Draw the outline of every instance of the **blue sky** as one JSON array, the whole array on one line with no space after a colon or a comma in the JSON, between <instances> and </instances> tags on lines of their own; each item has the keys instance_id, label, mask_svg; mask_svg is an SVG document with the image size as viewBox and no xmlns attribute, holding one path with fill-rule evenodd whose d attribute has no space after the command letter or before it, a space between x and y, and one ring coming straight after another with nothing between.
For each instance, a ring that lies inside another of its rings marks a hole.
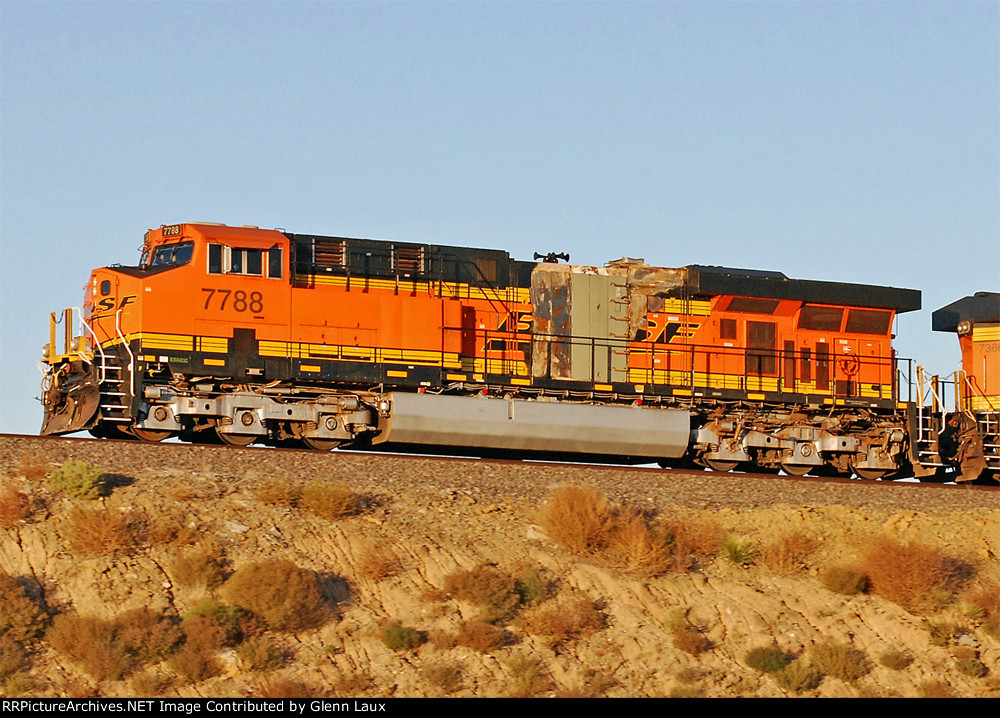
<instances>
[{"instance_id":1,"label":"blue sky","mask_svg":"<svg viewBox=\"0 0 1000 718\"><path fill-rule=\"evenodd\" d=\"M997 2L475 2L0 2L0 432L37 433L41 420L37 358L47 338L48 312L79 304L91 267L135 263L145 229L182 221L214 221L317 233L500 248L526 260L536 251L568 251L576 263L601 264L624 255L659 265L709 264L783 271L793 277L922 289L925 310L900 318L898 351L944 373L958 367L957 339L930 331L930 311L972 292L1000 289L1000 8Z\"/></svg>"}]
</instances>

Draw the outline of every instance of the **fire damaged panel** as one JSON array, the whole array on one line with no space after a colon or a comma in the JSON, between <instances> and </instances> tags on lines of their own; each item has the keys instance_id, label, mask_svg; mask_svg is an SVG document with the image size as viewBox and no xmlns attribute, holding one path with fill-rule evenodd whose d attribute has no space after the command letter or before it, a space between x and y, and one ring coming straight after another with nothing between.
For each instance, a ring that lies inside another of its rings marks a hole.
<instances>
[{"instance_id":1,"label":"fire damaged panel","mask_svg":"<svg viewBox=\"0 0 1000 718\"><path fill-rule=\"evenodd\" d=\"M530 294L533 310L532 374L539 378L570 378L571 358L571 345L569 339L572 335L570 269L568 265L538 264L532 273Z\"/></svg>"}]
</instances>

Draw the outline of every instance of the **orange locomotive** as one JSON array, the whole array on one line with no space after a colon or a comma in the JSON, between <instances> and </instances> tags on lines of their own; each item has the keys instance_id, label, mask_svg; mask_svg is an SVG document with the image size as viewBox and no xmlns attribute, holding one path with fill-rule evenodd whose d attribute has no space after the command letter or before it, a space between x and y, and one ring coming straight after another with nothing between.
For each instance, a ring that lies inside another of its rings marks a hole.
<instances>
[{"instance_id":1,"label":"orange locomotive","mask_svg":"<svg viewBox=\"0 0 1000 718\"><path fill-rule=\"evenodd\" d=\"M917 457L909 439L918 412L900 392L891 333L895 314L920 308L919 291L789 279L780 273L693 266L667 270L626 258L598 268L560 264L552 254L537 262L517 261L502 251L309 235L207 224L178 224L147 232L139 266L94 269L81 312L66 311L64 351L57 351L55 314L45 355L43 435L88 430L99 436L216 440L235 445L299 443L314 449L372 445L477 454L577 456L623 461L694 462L719 469L750 465L797 474L825 471L871 477L908 474Z\"/></svg>"}]
</instances>

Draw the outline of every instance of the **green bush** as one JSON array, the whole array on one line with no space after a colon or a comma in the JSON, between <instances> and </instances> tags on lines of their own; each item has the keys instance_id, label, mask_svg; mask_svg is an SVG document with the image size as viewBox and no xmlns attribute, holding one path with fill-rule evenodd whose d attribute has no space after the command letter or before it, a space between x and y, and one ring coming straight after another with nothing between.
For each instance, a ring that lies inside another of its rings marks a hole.
<instances>
[{"instance_id":1,"label":"green bush","mask_svg":"<svg viewBox=\"0 0 1000 718\"><path fill-rule=\"evenodd\" d=\"M101 469L79 460L69 460L51 472L49 476L49 484L55 489L61 491L74 498L95 499L108 494L108 487Z\"/></svg>"},{"instance_id":2,"label":"green bush","mask_svg":"<svg viewBox=\"0 0 1000 718\"><path fill-rule=\"evenodd\" d=\"M397 651L412 650L424 642L425 636L419 630L404 626L398 622L390 622L383 630L383 640L386 646L392 650Z\"/></svg>"},{"instance_id":3,"label":"green bush","mask_svg":"<svg viewBox=\"0 0 1000 718\"><path fill-rule=\"evenodd\" d=\"M775 646L752 649L746 654L745 659L746 664L756 670L767 673L774 673L783 669L792 662L793 657Z\"/></svg>"},{"instance_id":4,"label":"green bush","mask_svg":"<svg viewBox=\"0 0 1000 718\"><path fill-rule=\"evenodd\" d=\"M733 563L741 567L746 568L755 563L759 552L756 546L748 542L743 541L730 537L726 537L722 543L722 549L723 555Z\"/></svg>"}]
</instances>

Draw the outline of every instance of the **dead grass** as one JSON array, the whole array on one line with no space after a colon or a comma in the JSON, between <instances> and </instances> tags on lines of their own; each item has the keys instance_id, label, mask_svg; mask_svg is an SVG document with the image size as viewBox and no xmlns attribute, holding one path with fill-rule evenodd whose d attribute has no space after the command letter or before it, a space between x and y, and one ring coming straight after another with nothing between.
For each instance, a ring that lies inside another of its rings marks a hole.
<instances>
[{"instance_id":1,"label":"dead grass","mask_svg":"<svg viewBox=\"0 0 1000 718\"><path fill-rule=\"evenodd\" d=\"M232 643L232 633L228 628L211 617L187 619L181 625L184 635L184 644L168 658L168 666L189 682L195 683L219 674L221 669L216 657L219 649Z\"/></svg>"},{"instance_id":2,"label":"dead grass","mask_svg":"<svg viewBox=\"0 0 1000 718\"><path fill-rule=\"evenodd\" d=\"M318 627L333 616L326 605L316 574L312 571L298 567L290 561L272 560L250 564L239 569L220 587L220 594L223 599L258 616L273 630L292 632Z\"/></svg>"},{"instance_id":3,"label":"dead grass","mask_svg":"<svg viewBox=\"0 0 1000 718\"><path fill-rule=\"evenodd\" d=\"M19 475L31 481L38 482L43 481L47 478L53 467L53 463L40 459L22 459L17 466L16 471Z\"/></svg>"},{"instance_id":4,"label":"dead grass","mask_svg":"<svg viewBox=\"0 0 1000 718\"><path fill-rule=\"evenodd\" d=\"M511 576L491 566L483 565L469 571L459 571L446 576L444 591L454 599L471 603L479 607L481 619L486 622L496 624L508 621L517 613L521 604L521 597L518 591L517 581Z\"/></svg>"},{"instance_id":5,"label":"dead grass","mask_svg":"<svg viewBox=\"0 0 1000 718\"><path fill-rule=\"evenodd\" d=\"M89 508L74 507L64 519L61 528L70 552L79 556L93 556L109 554L129 554L140 545L144 527L141 518L132 510L122 510L113 507Z\"/></svg>"},{"instance_id":6,"label":"dead grass","mask_svg":"<svg viewBox=\"0 0 1000 718\"><path fill-rule=\"evenodd\" d=\"M613 508L603 493L591 487L574 485L564 485L552 491L544 503L538 515L538 522L549 538L577 555L588 556L602 549L612 529L614 518Z\"/></svg>"},{"instance_id":7,"label":"dead grass","mask_svg":"<svg viewBox=\"0 0 1000 718\"><path fill-rule=\"evenodd\" d=\"M399 573L402 569L402 565L399 559L392 551L387 548L370 545L364 548L358 557L357 566L357 575L362 578L375 581L383 580Z\"/></svg>"},{"instance_id":8,"label":"dead grass","mask_svg":"<svg viewBox=\"0 0 1000 718\"><path fill-rule=\"evenodd\" d=\"M672 520L657 520L633 507L615 506L598 490L586 486L564 485L551 492L537 516L537 521L548 537L576 555L595 558L616 569L641 576L650 577L676 570L689 570L697 566L700 559L717 551L722 534L715 522L689 517Z\"/></svg>"},{"instance_id":9,"label":"dead grass","mask_svg":"<svg viewBox=\"0 0 1000 718\"><path fill-rule=\"evenodd\" d=\"M209 542L201 545L193 552L177 556L169 565L169 571L173 580L181 586L202 588L206 590L214 589L222 584L225 579L227 571L227 565L222 548L218 544Z\"/></svg>"},{"instance_id":10,"label":"dead grass","mask_svg":"<svg viewBox=\"0 0 1000 718\"><path fill-rule=\"evenodd\" d=\"M518 625L529 633L550 638L555 645L564 644L581 636L592 633L604 627L607 620L597 604L585 597L578 597L550 601L524 613L519 617Z\"/></svg>"},{"instance_id":11,"label":"dead grass","mask_svg":"<svg viewBox=\"0 0 1000 718\"><path fill-rule=\"evenodd\" d=\"M27 644L39 638L44 632L49 621L48 611L40 601L34 599L19 580L5 573L0 573L0 637L22 644Z\"/></svg>"},{"instance_id":12,"label":"dead grass","mask_svg":"<svg viewBox=\"0 0 1000 718\"><path fill-rule=\"evenodd\" d=\"M421 677L425 681L444 695L449 695L461 690L463 686L461 669L459 665L450 663L436 663L427 665L421 669Z\"/></svg>"},{"instance_id":13,"label":"dead grass","mask_svg":"<svg viewBox=\"0 0 1000 718\"><path fill-rule=\"evenodd\" d=\"M303 488L297 505L305 510L327 519L340 519L360 513L362 497L343 482L325 482L318 481L307 483Z\"/></svg>"},{"instance_id":14,"label":"dead grass","mask_svg":"<svg viewBox=\"0 0 1000 718\"><path fill-rule=\"evenodd\" d=\"M96 681L121 680L147 662L161 660L173 651L184 636L173 619L144 609L138 609L124 614L111 621L71 614L61 614L55 617L46 637L54 649L76 663Z\"/></svg>"},{"instance_id":15,"label":"dead grass","mask_svg":"<svg viewBox=\"0 0 1000 718\"><path fill-rule=\"evenodd\" d=\"M536 697L553 689L553 684L539 659L531 657L516 656L505 662L505 667L508 673L508 696L514 698L521 698Z\"/></svg>"},{"instance_id":16,"label":"dead grass","mask_svg":"<svg viewBox=\"0 0 1000 718\"><path fill-rule=\"evenodd\" d=\"M316 696L317 692L306 684L284 677L270 677L262 680L257 684L256 695L262 698L278 699L289 698L311 698Z\"/></svg>"},{"instance_id":17,"label":"dead grass","mask_svg":"<svg viewBox=\"0 0 1000 718\"><path fill-rule=\"evenodd\" d=\"M502 629L494 625L481 620L475 620L463 621L459 626L455 641L456 645L464 646L483 653L491 653L505 646L508 641L508 634Z\"/></svg>"},{"instance_id":18,"label":"dead grass","mask_svg":"<svg viewBox=\"0 0 1000 718\"><path fill-rule=\"evenodd\" d=\"M676 609L669 614L665 627L672 637L672 643L677 649L694 656L704 653L712 648L712 642L704 635L705 628L696 624L690 620L690 610Z\"/></svg>"},{"instance_id":19,"label":"dead grass","mask_svg":"<svg viewBox=\"0 0 1000 718\"><path fill-rule=\"evenodd\" d=\"M905 543L889 537L879 537L868 544L863 555L863 570L870 580L871 592L896 603L912 613L921 613L936 609L952 601L955 595L974 575L974 570L970 565L946 553L937 547L916 543Z\"/></svg>"},{"instance_id":20,"label":"dead grass","mask_svg":"<svg viewBox=\"0 0 1000 718\"><path fill-rule=\"evenodd\" d=\"M844 644L829 641L815 644L809 652L811 665L824 674L842 680L853 683L869 673L871 669L870 665L864 653L849 644Z\"/></svg>"},{"instance_id":21,"label":"dead grass","mask_svg":"<svg viewBox=\"0 0 1000 718\"><path fill-rule=\"evenodd\" d=\"M763 546L759 557L760 563L772 571L779 574L793 574L808 570L810 558L818 546L817 540L802 531L792 531L784 534Z\"/></svg>"},{"instance_id":22,"label":"dead grass","mask_svg":"<svg viewBox=\"0 0 1000 718\"><path fill-rule=\"evenodd\" d=\"M30 517L33 511L33 503L29 495L6 483L0 490L0 528L11 528Z\"/></svg>"},{"instance_id":23,"label":"dead grass","mask_svg":"<svg viewBox=\"0 0 1000 718\"><path fill-rule=\"evenodd\" d=\"M199 525L195 517L191 514L189 509L181 508L180 504L159 509L154 515L145 517L147 540L154 545L169 545L177 547L185 547L194 545L204 540L205 533Z\"/></svg>"},{"instance_id":24,"label":"dead grass","mask_svg":"<svg viewBox=\"0 0 1000 718\"><path fill-rule=\"evenodd\" d=\"M820 583L830 591L843 595L854 595L866 592L869 587L869 578L860 570L855 568L843 566L832 566L823 570L819 576Z\"/></svg>"}]
</instances>

